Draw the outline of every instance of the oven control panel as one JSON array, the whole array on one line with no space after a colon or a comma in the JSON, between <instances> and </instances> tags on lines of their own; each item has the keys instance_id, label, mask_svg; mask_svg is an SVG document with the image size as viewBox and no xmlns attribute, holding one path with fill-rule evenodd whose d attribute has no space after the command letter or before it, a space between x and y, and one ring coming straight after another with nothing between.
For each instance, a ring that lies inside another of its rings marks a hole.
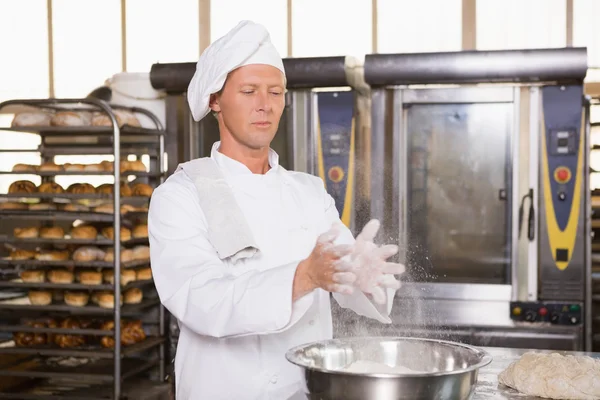
<instances>
[{"instance_id":1,"label":"oven control panel","mask_svg":"<svg viewBox=\"0 0 600 400\"><path fill-rule=\"evenodd\" d=\"M558 325L581 325L583 322L583 308L581 303L551 302L511 302L510 307L510 317L513 321L524 322L547 322Z\"/></svg>"}]
</instances>

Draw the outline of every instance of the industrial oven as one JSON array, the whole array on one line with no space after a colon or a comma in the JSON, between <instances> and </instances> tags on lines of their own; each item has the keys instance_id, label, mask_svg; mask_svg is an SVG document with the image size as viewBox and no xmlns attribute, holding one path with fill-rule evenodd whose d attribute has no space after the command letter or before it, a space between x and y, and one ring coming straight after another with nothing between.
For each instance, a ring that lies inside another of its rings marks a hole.
<instances>
[{"instance_id":1,"label":"industrial oven","mask_svg":"<svg viewBox=\"0 0 600 400\"><path fill-rule=\"evenodd\" d=\"M365 62L365 79L372 89L372 130L368 151L372 161L356 175L365 174L370 186L367 196L356 200L368 205L368 216L384 219L382 238L400 244L399 260L408 266L403 286L398 292L392 313L394 325L374 330L379 333L445 337L477 345L578 350L591 348L590 266L590 214L588 160L588 101L584 96L582 82L587 70L586 49L568 49L390 55L367 55ZM342 335L376 329L373 323L360 319L354 328L343 325Z\"/></svg>"}]
</instances>

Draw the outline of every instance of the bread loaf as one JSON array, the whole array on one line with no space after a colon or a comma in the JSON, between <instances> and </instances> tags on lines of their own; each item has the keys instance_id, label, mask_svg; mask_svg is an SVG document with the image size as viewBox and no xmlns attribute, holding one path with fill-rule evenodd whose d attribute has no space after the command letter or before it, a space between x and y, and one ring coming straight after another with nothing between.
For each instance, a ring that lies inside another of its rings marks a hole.
<instances>
[{"instance_id":1,"label":"bread loaf","mask_svg":"<svg viewBox=\"0 0 600 400\"><path fill-rule=\"evenodd\" d=\"M70 234L71 238L76 239L90 239L88 240L96 239L98 234L97 230L94 226L88 225L82 225L75 227L71 228Z\"/></svg>"},{"instance_id":2,"label":"bread loaf","mask_svg":"<svg viewBox=\"0 0 600 400\"><path fill-rule=\"evenodd\" d=\"M82 262L99 261L103 260L105 256L105 252L98 247L90 246L85 246L79 248L73 252L72 259L76 261Z\"/></svg>"},{"instance_id":3,"label":"bread loaf","mask_svg":"<svg viewBox=\"0 0 600 400\"><path fill-rule=\"evenodd\" d=\"M14 182L9 186L8 193L10 194L25 193L23 194L30 193L36 193L37 189L36 185L32 182L28 180L19 180Z\"/></svg>"},{"instance_id":4,"label":"bread loaf","mask_svg":"<svg viewBox=\"0 0 600 400\"><path fill-rule=\"evenodd\" d=\"M62 111L56 113L51 120L51 125L56 126L62 126L66 127L71 126L87 126L91 125L91 113L84 111Z\"/></svg>"},{"instance_id":5,"label":"bread loaf","mask_svg":"<svg viewBox=\"0 0 600 400\"><path fill-rule=\"evenodd\" d=\"M14 127L28 127L49 126L51 122L52 118L52 114L45 112L22 112L16 114L12 121L11 126Z\"/></svg>"},{"instance_id":6,"label":"bread loaf","mask_svg":"<svg viewBox=\"0 0 600 400\"><path fill-rule=\"evenodd\" d=\"M54 193L59 194L64 193L64 189L61 185L54 182L49 182L41 184L38 188L38 192L43 193Z\"/></svg>"},{"instance_id":7,"label":"bread loaf","mask_svg":"<svg viewBox=\"0 0 600 400\"><path fill-rule=\"evenodd\" d=\"M30 238L37 238L39 235L39 231L37 227L29 227L27 228L15 228L13 232L14 236L17 238L23 239Z\"/></svg>"},{"instance_id":8,"label":"bread loaf","mask_svg":"<svg viewBox=\"0 0 600 400\"><path fill-rule=\"evenodd\" d=\"M63 239L64 237L64 232L63 228L56 226L52 227L44 227L40 228L39 234L41 238L52 239Z\"/></svg>"},{"instance_id":9,"label":"bread loaf","mask_svg":"<svg viewBox=\"0 0 600 400\"><path fill-rule=\"evenodd\" d=\"M29 172L33 173L37 172L37 167L33 165L25 164L18 163L13 166L12 171L15 172Z\"/></svg>"}]
</instances>

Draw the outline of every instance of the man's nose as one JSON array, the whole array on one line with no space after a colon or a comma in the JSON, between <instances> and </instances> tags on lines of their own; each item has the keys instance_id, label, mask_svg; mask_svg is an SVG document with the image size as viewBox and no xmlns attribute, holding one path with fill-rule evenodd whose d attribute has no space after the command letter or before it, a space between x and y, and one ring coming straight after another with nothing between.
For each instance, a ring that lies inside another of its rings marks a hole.
<instances>
[{"instance_id":1,"label":"man's nose","mask_svg":"<svg viewBox=\"0 0 600 400\"><path fill-rule=\"evenodd\" d=\"M256 99L257 102L256 107L258 111L270 111L272 108L272 100L268 91L259 91L257 96Z\"/></svg>"}]
</instances>

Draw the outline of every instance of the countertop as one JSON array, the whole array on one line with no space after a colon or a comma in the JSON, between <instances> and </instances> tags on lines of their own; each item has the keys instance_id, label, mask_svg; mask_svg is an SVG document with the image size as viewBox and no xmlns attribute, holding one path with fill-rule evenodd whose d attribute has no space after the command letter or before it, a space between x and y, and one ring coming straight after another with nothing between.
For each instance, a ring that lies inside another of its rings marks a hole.
<instances>
[{"instance_id":1,"label":"countertop","mask_svg":"<svg viewBox=\"0 0 600 400\"><path fill-rule=\"evenodd\" d=\"M524 349L496 348L492 348L480 347L493 357L493 361L486 367L481 369L479 374L478 381L472 400L485 400L490 399L499 400L508 399L531 400L538 400L542 398L524 395L514 390L498 384L498 374L504 370L511 363L517 360L525 353L530 350ZM600 358L600 353L571 352L563 351L553 351L535 350L533 351L546 353L553 352L562 354L577 355L585 355L596 358Z\"/></svg>"}]
</instances>

